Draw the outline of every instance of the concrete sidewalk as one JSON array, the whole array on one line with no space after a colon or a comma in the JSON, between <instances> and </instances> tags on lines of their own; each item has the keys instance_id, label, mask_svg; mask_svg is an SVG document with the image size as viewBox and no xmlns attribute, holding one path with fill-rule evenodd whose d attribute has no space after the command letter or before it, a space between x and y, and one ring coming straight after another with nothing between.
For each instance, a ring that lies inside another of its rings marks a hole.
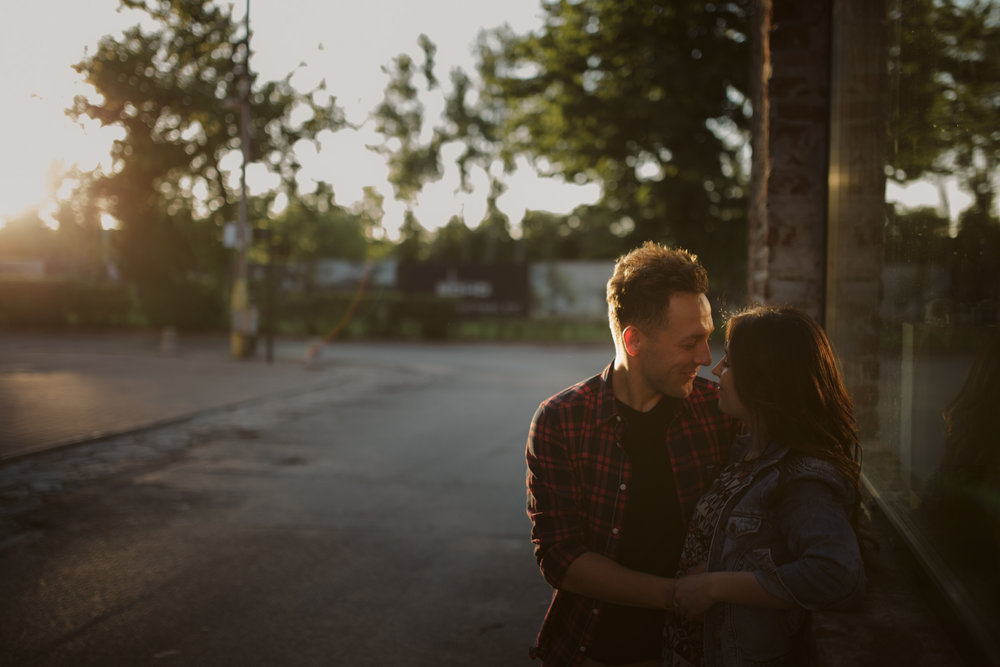
<instances>
[{"instance_id":1,"label":"concrete sidewalk","mask_svg":"<svg viewBox=\"0 0 1000 667\"><path fill-rule=\"evenodd\" d=\"M161 425L264 398L307 391L338 381L332 371L344 361L305 363L306 341L283 340L276 343L273 364L264 360L263 340L259 342L256 358L236 361L231 354L227 334L179 335L174 346L166 346L159 332L121 333L0 333L0 462L52 449L143 428Z\"/></svg>"}]
</instances>

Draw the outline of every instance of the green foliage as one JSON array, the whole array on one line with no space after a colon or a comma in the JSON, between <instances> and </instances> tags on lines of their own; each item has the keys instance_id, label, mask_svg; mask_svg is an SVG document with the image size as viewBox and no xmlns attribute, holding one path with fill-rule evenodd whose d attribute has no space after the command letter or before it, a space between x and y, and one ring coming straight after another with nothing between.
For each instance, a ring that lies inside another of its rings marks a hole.
<instances>
[{"instance_id":1,"label":"green foliage","mask_svg":"<svg viewBox=\"0 0 1000 667\"><path fill-rule=\"evenodd\" d=\"M404 219L400 229L400 240L395 249L395 255L398 260L414 262L426 260L428 255L428 232L419 222L411 210L407 210L404 215Z\"/></svg>"},{"instance_id":2,"label":"green foliage","mask_svg":"<svg viewBox=\"0 0 1000 667\"><path fill-rule=\"evenodd\" d=\"M109 283L92 284L63 280L2 280L0 284L0 326L15 328L99 327L122 326L132 323L132 302L127 289L123 286Z\"/></svg>"},{"instance_id":3,"label":"green foliage","mask_svg":"<svg viewBox=\"0 0 1000 667\"><path fill-rule=\"evenodd\" d=\"M526 260L535 261L556 259L573 260L609 259L618 257L630 249L628 238L635 227L631 218L616 215L602 207L582 207L568 216L535 211L527 212L522 223L522 231Z\"/></svg>"},{"instance_id":4,"label":"green foliage","mask_svg":"<svg viewBox=\"0 0 1000 667\"><path fill-rule=\"evenodd\" d=\"M279 315L279 329L281 333L294 335L325 336L336 330L341 338L369 338L403 339L416 338L434 340L449 338L457 322L454 300L428 296L405 295L395 292L368 292L360 294L326 291L322 292L289 294L283 298Z\"/></svg>"},{"instance_id":5,"label":"green foliage","mask_svg":"<svg viewBox=\"0 0 1000 667\"><path fill-rule=\"evenodd\" d=\"M422 136L424 108L413 80L419 69L409 55L401 54L395 58L390 66L382 68L390 77L383 101L373 113L376 121L376 130L388 138L392 145L382 147L381 151L388 156L389 180L394 187L397 198L411 205L426 182L437 180L442 174L440 160L440 138L436 135L426 144ZM433 73L435 46L425 36L421 36L420 44L425 56L425 63L419 71L425 79L429 91L438 85Z\"/></svg>"},{"instance_id":6,"label":"green foliage","mask_svg":"<svg viewBox=\"0 0 1000 667\"><path fill-rule=\"evenodd\" d=\"M925 208L898 214L893 208L886 219L886 261L935 266L947 271L947 293L940 295L939 306L957 321L995 325L1000 294L1000 223L995 208L997 183L1000 172L1000 134L997 130L997 119L1000 115L1000 4L985 0L909 0L892 4L894 30L890 47L891 112L890 110L888 176L901 183L922 179L938 185L945 203L945 184L952 179L973 198L971 205L958 216L957 230L949 230L948 220Z\"/></svg>"},{"instance_id":7,"label":"green foliage","mask_svg":"<svg viewBox=\"0 0 1000 667\"><path fill-rule=\"evenodd\" d=\"M933 209L924 207L900 213L895 206L889 205L887 210L884 237L884 259L888 263L926 264L947 255L950 240L948 235L949 221Z\"/></svg>"},{"instance_id":8,"label":"green foliage","mask_svg":"<svg viewBox=\"0 0 1000 667\"><path fill-rule=\"evenodd\" d=\"M315 192L307 194L296 194L281 213L270 217L267 224L270 239L283 257L304 262L312 262L320 259L335 258L358 260L366 258L370 226L363 213L356 213L336 204L333 190L328 184L320 183Z\"/></svg>"},{"instance_id":9,"label":"green foliage","mask_svg":"<svg viewBox=\"0 0 1000 667\"><path fill-rule=\"evenodd\" d=\"M477 253L484 263L498 263L514 261L520 259L511 236L509 218L498 208L497 199L505 189L499 179L491 179L491 188L487 201L487 211L485 217L474 231L474 237L479 241L480 249Z\"/></svg>"},{"instance_id":10,"label":"green foliage","mask_svg":"<svg viewBox=\"0 0 1000 667\"><path fill-rule=\"evenodd\" d=\"M617 219L629 217L635 225L626 238L629 246L647 238L684 246L704 255L713 275L741 263L745 252L745 180L740 153L747 143L749 55L746 36L748 19L743 3L670 2L653 0L584 0L576 3L563 0L544 3L544 25L539 32L520 37L503 28L481 38L479 71L484 81L484 96L504 110L499 123L506 156L526 155L540 168L578 182L597 181L603 186L602 206Z\"/></svg>"},{"instance_id":11,"label":"green foliage","mask_svg":"<svg viewBox=\"0 0 1000 667\"><path fill-rule=\"evenodd\" d=\"M111 250L109 240L114 233L102 229L100 222L100 211L90 193L92 182L90 175L73 173L71 177L77 182L73 193L68 199L60 201L53 217L58 226L53 239L53 250L56 272L87 283L108 280Z\"/></svg>"},{"instance_id":12,"label":"green foliage","mask_svg":"<svg viewBox=\"0 0 1000 667\"><path fill-rule=\"evenodd\" d=\"M439 233L445 240L431 255L462 255L475 261L496 257L613 257L647 239L688 247L702 255L716 283L742 291L746 250L745 217L747 176L745 169L750 111L746 101L749 76L746 3L649 0L556 0L542 3L545 24L537 32L518 36L505 27L479 36L477 80L460 71L452 71L442 120L429 141L416 140L424 131L418 88L412 83L415 67L407 55L397 58L386 100L376 114L388 139L385 149L398 174L410 174L396 194L410 202L428 178L438 177L443 147L461 146L456 159L465 188L472 168L485 171L491 184L491 208L486 220L458 245L461 228L452 222ZM579 183L596 182L603 187L602 201L555 222L558 216L528 215L522 241L501 240L508 222L498 218L495 203L519 157L527 158L540 172Z\"/></svg>"},{"instance_id":13,"label":"green foliage","mask_svg":"<svg viewBox=\"0 0 1000 667\"><path fill-rule=\"evenodd\" d=\"M1000 161L1000 140L996 120L1000 115L1000 5L989 0L909 0L894 7L899 26L890 49L891 110L889 176L900 183L924 177L937 178L954 175L973 196L979 209L990 210Z\"/></svg>"},{"instance_id":14,"label":"green foliage","mask_svg":"<svg viewBox=\"0 0 1000 667\"><path fill-rule=\"evenodd\" d=\"M447 223L436 231L429 252L429 257L432 261L462 263L472 263L470 244L471 231L460 216L452 216Z\"/></svg>"},{"instance_id":15,"label":"green foliage","mask_svg":"<svg viewBox=\"0 0 1000 667\"><path fill-rule=\"evenodd\" d=\"M973 317L975 323L996 324L1000 311L1000 221L978 207L971 207L958 218L960 226L951 255L952 267L952 297L959 303L970 304L974 311L985 307L984 319L978 314Z\"/></svg>"},{"instance_id":16,"label":"green foliage","mask_svg":"<svg viewBox=\"0 0 1000 667\"><path fill-rule=\"evenodd\" d=\"M124 129L124 138L113 145L111 173L96 175L91 191L100 204L122 224L117 238L116 259L123 278L136 286L142 308L152 324L178 324L191 319L190 309L223 308L229 269L228 253L219 245L219 230L225 221L236 219L238 196L222 161L241 149L241 103L245 98L252 107L247 130L252 145L244 149L280 177L283 191L294 194L298 166L292 148L300 140L313 140L322 129L337 129L345 123L332 98L321 104L320 96L294 91L288 80L258 83L245 70L249 37L231 15L231 7L208 2L179 2L175 0L122 0L123 6L145 10L157 26L147 33L138 25L118 37L106 36L93 55L74 66L98 92L93 98L77 97L70 112L73 117L89 117ZM292 123L292 113L307 120Z\"/></svg>"},{"instance_id":17,"label":"green foliage","mask_svg":"<svg viewBox=\"0 0 1000 667\"><path fill-rule=\"evenodd\" d=\"M37 210L33 209L24 212L11 219L7 220L4 225L0 226L0 256L26 258L45 258L51 254L53 231L45 226Z\"/></svg>"}]
</instances>

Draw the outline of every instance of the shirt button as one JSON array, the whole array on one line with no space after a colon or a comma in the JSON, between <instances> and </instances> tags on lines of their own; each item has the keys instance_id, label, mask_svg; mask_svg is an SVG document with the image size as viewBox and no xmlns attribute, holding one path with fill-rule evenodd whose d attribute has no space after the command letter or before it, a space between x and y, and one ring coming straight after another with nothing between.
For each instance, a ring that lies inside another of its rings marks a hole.
<instances>
[{"instance_id":1,"label":"shirt button","mask_svg":"<svg viewBox=\"0 0 1000 667\"><path fill-rule=\"evenodd\" d=\"M613 535L616 535L620 533L619 528L613 528L611 532L612 532Z\"/></svg>"},{"instance_id":2,"label":"shirt button","mask_svg":"<svg viewBox=\"0 0 1000 667\"><path fill-rule=\"evenodd\" d=\"M585 652L586 651L586 647L582 645L579 647L579 651L581 652Z\"/></svg>"},{"instance_id":3,"label":"shirt button","mask_svg":"<svg viewBox=\"0 0 1000 667\"><path fill-rule=\"evenodd\" d=\"M623 483L620 486L620 490L625 491L627 487L627 485Z\"/></svg>"},{"instance_id":4,"label":"shirt button","mask_svg":"<svg viewBox=\"0 0 1000 667\"><path fill-rule=\"evenodd\" d=\"M621 443L620 441L616 441L615 445L617 446L615 447L621 448Z\"/></svg>"},{"instance_id":5,"label":"shirt button","mask_svg":"<svg viewBox=\"0 0 1000 667\"><path fill-rule=\"evenodd\" d=\"M597 609L596 607L592 609L592 614L597 615L599 612L598 607Z\"/></svg>"}]
</instances>

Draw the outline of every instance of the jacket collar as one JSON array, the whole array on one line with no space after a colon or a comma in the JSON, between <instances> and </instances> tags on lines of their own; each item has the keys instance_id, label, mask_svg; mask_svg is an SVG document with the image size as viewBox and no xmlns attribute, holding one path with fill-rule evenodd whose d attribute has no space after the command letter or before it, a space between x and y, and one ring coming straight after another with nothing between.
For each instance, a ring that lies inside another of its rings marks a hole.
<instances>
[{"instance_id":1,"label":"jacket collar","mask_svg":"<svg viewBox=\"0 0 1000 667\"><path fill-rule=\"evenodd\" d=\"M789 448L772 442L765 449L762 455L758 458L757 465L757 470L774 465L779 461L789 452ZM749 434L743 434L736 437L732 451L732 461L741 461L752 446L752 436Z\"/></svg>"}]
</instances>

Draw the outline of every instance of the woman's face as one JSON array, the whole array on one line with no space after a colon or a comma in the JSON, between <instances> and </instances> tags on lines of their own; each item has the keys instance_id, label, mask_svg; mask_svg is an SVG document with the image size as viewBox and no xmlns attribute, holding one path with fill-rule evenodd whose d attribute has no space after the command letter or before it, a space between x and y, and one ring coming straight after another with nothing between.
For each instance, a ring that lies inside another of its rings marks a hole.
<instances>
[{"instance_id":1,"label":"woman's face","mask_svg":"<svg viewBox=\"0 0 1000 667\"><path fill-rule=\"evenodd\" d=\"M719 407L726 414L745 422L749 421L750 413L741 400L736 389L733 372L729 365L728 346L727 351L717 365L712 369L712 373L719 379Z\"/></svg>"}]
</instances>

